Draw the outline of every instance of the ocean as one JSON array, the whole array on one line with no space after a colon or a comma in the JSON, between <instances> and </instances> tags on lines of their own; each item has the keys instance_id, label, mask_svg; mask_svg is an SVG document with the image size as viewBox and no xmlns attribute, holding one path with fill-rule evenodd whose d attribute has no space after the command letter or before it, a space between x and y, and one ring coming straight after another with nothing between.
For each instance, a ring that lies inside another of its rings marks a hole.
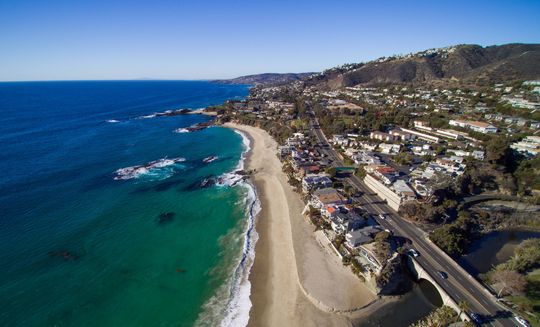
<instances>
[{"instance_id":1,"label":"ocean","mask_svg":"<svg viewBox=\"0 0 540 327\"><path fill-rule=\"evenodd\" d=\"M250 303L247 275L251 265L256 235L252 228L258 205L253 188L246 182L232 183L238 176L233 172L242 168L244 154L250 144L245 137L228 128L212 127L189 133L180 133L185 128L211 119L202 115L159 116L154 113L183 108L196 109L247 96L249 87L240 85L222 85L196 81L83 81L79 82L32 82L0 83L0 267L0 326L212 326L243 325L247 322ZM218 157L207 164L202 160L212 156Z\"/></svg>"}]
</instances>

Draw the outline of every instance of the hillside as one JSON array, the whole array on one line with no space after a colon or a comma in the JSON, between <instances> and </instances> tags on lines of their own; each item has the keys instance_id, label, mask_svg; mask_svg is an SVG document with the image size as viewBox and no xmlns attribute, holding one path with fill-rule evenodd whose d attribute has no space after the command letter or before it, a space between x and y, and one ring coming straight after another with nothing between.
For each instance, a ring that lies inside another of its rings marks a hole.
<instances>
[{"instance_id":1,"label":"hillside","mask_svg":"<svg viewBox=\"0 0 540 327\"><path fill-rule=\"evenodd\" d=\"M276 85L283 84L300 80L304 79L314 74L315 73L286 73L282 74L278 73L265 73L261 74L242 76L237 78L225 80L216 80L211 82L226 84L251 84L256 85L260 84L269 85Z\"/></svg>"},{"instance_id":2,"label":"hillside","mask_svg":"<svg viewBox=\"0 0 540 327\"><path fill-rule=\"evenodd\" d=\"M540 78L540 44L505 44L507 45L483 47L478 45L460 45L438 49L432 49L417 53L403 56L385 57L363 64L356 64L330 69L320 74L313 75L305 84L327 89L333 89L361 84L391 84L400 83L423 84L445 82L480 85L521 79L522 80Z\"/></svg>"}]
</instances>

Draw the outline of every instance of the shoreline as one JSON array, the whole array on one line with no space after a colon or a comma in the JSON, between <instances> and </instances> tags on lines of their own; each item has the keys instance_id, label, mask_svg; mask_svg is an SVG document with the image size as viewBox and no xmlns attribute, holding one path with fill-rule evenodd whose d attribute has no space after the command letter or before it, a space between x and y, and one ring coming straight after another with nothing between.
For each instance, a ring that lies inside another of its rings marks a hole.
<instances>
[{"instance_id":1,"label":"shoreline","mask_svg":"<svg viewBox=\"0 0 540 327\"><path fill-rule=\"evenodd\" d=\"M313 232L313 227L300 215L304 205L298 193L294 193L281 169L282 165L276 154L277 143L271 136L261 129L245 125L226 123L224 127L230 128L245 135L250 140L250 148L246 153L244 160L245 168L254 171L250 179L259 198L261 209L255 220L255 233L259 235L255 248L255 260L248 274L251 285L250 300L251 304L248 326L274 326L278 325L295 326L308 325L349 326L352 319L357 319L379 308L388 301L375 296L350 270L325 250L324 245L318 241Z\"/></svg>"}]
</instances>

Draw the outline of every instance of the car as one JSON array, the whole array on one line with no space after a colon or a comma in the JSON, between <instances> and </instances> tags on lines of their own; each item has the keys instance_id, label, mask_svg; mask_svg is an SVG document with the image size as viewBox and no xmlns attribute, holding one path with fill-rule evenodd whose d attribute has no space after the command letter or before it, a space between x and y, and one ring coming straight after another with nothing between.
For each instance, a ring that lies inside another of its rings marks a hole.
<instances>
[{"instance_id":1,"label":"car","mask_svg":"<svg viewBox=\"0 0 540 327\"><path fill-rule=\"evenodd\" d=\"M479 314L473 312L469 314L470 318L476 323L478 324L482 324L483 321Z\"/></svg>"},{"instance_id":2,"label":"car","mask_svg":"<svg viewBox=\"0 0 540 327\"><path fill-rule=\"evenodd\" d=\"M442 271L438 271L437 273L442 279L446 279L448 278L448 274Z\"/></svg>"},{"instance_id":3,"label":"car","mask_svg":"<svg viewBox=\"0 0 540 327\"><path fill-rule=\"evenodd\" d=\"M521 317L517 316L514 317L517 322L522 326L526 327L530 327L530 326L529 322L525 319Z\"/></svg>"},{"instance_id":4,"label":"car","mask_svg":"<svg viewBox=\"0 0 540 327\"><path fill-rule=\"evenodd\" d=\"M414 257L419 257L419 253L414 249L411 249L407 252Z\"/></svg>"},{"instance_id":5,"label":"car","mask_svg":"<svg viewBox=\"0 0 540 327\"><path fill-rule=\"evenodd\" d=\"M382 213L378 215L379 218L383 220L387 219L386 218L386 214Z\"/></svg>"}]
</instances>

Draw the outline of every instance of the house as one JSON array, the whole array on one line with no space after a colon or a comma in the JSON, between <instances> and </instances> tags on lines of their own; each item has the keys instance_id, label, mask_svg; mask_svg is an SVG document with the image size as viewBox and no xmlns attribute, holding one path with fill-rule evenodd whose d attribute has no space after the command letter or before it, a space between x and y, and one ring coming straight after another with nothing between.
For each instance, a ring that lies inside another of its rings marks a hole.
<instances>
[{"instance_id":1,"label":"house","mask_svg":"<svg viewBox=\"0 0 540 327\"><path fill-rule=\"evenodd\" d=\"M357 164L366 165L380 165L381 163L380 159L377 156L370 152L364 151L360 151L351 157L353 161Z\"/></svg>"},{"instance_id":2,"label":"house","mask_svg":"<svg viewBox=\"0 0 540 327\"><path fill-rule=\"evenodd\" d=\"M443 169L447 172L451 174L455 174L462 175L464 170L465 166L465 165L457 163L447 158L437 158L435 162L436 165ZM437 167L435 165L435 170L438 171Z\"/></svg>"},{"instance_id":3,"label":"house","mask_svg":"<svg viewBox=\"0 0 540 327\"><path fill-rule=\"evenodd\" d=\"M396 180L393 185L394 191L397 194L401 197L402 201L408 201L416 199L416 195L414 191L409 187L405 181L401 180Z\"/></svg>"},{"instance_id":4,"label":"house","mask_svg":"<svg viewBox=\"0 0 540 327\"><path fill-rule=\"evenodd\" d=\"M347 243L350 247L355 248L363 244L373 242L375 235L384 230L380 226L376 225L377 226L369 226L359 229L347 232L345 237Z\"/></svg>"},{"instance_id":5,"label":"house","mask_svg":"<svg viewBox=\"0 0 540 327\"><path fill-rule=\"evenodd\" d=\"M419 129L430 130L432 129L429 127L429 123L424 121L420 121L416 120L415 122L414 120L414 127Z\"/></svg>"},{"instance_id":6,"label":"house","mask_svg":"<svg viewBox=\"0 0 540 327\"><path fill-rule=\"evenodd\" d=\"M398 154L400 150L401 146L400 144L386 144L384 143L379 145L379 148L383 154Z\"/></svg>"},{"instance_id":7,"label":"house","mask_svg":"<svg viewBox=\"0 0 540 327\"><path fill-rule=\"evenodd\" d=\"M472 150L471 156L477 160L484 160L485 156L485 152L484 151L477 150L473 151Z\"/></svg>"},{"instance_id":8,"label":"house","mask_svg":"<svg viewBox=\"0 0 540 327\"><path fill-rule=\"evenodd\" d=\"M449 159L450 160L456 163L461 164L464 162L464 157L462 156L457 156L453 155L455 156L450 156Z\"/></svg>"},{"instance_id":9,"label":"house","mask_svg":"<svg viewBox=\"0 0 540 327\"><path fill-rule=\"evenodd\" d=\"M346 136L340 135L333 135L333 137L331 141L334 145L343 146L349 146L349 141L350 141Z\"/></svg>"},{"instance_id":10,"label":"house","mask_svg":"<svg viewBox=\"0 0 540 327\"><path fill-rule=\"evenodd\" d=\"M284 157L291 154L292 148L291 146L280 146L278 149L279 155L282 157Z\"/></svg>"},{"instance_id":11,"label":"house","mask_svg":"<svg viewBox=\"0 0 540 327\"><path fill-rule=\"evenodd\" d=\"M429 196L431 194L431 190L426 186L428 179L422 178L417 178L419 179L415 179L413 183L413 187L419 195L425 197L425 196Z\"/></svg>"},{"instance_id":12,"label":"house","mask_svg":"<svg viewBox=\"0 0 540 327\"><path fill-rule=\"evenodd\" d=\"M358 248L358 253L364 258L365 258L368 264L368 269L377 272L379 272L383 265L377 258L375 254L375 243L367 243L360 245Z\"/></svg>"},{"instance_id":13,"label":"house","mask_svg":"<svg viewBox=\"0 0 540 327\"><path fill-rule=\"evenodd\" d=\"M352 231L357 230L363 227L367 224L367 219L357 214L350 210L339 210L333 215L329 218L332 229L337 233L342 234Z\"/></svg>"},{"instance_id":14,"label":"house","mask_svg":"<svg viewBox=\"0 0 540 327\"><path fill-rule=\"evenodd\" d=\"M398 129L394 129L390 131L389 134L401 140L402 141L412 140L414 137L411 133Z\"/></svg>"},{"instance_id":15,"label":"house","mask_svg":"<svg viewBox=\"0 0 540 327\"><path fill-rule=\"evenodd\" d=\"M496 127L490 124L484 122L476 121L454 120L450 120L449 123L452 126L457 126L463 128L467 128L472 130L478 132L486 134L491 133L495 133L499 130Z\"/></svg>"},{"instance_id":16,"label":"house","mask_svg":"<svg viewBox=\"0 0 540 327\"><path fill-rule=\"evenodd\" d=\"M313 193L311 204L315 207L320 209L328 206L335 205L346 204L348 201L348 199L338 193L336 189L330 188L321 189L317 190Z\"/></svg>"},{"instance_id":17,"label":"house","mask_svg":"<svg viewBox=\"0 0 540 327\"><path fill-rule=\"evenodd\" d=\"M420 156L433 156L436 154L435 151L428 147L429 148L426 148L422 146L415 146L411 149L413 153L414 154Z\"/></svg>"},{"instance_id":18,"label":"house","mask_svg":"<svg viewBox=\"0 0 540 327\"><path fill-rule=\"evenodd\" d=\"M387 133L382 132L378 131L374 131L370 133L370 137L371 139L375 139L383 141L391 141L395 140L395 137Z\"/></svg>"},{"instance_id":19,"label":"house","mask_svg":"<svg viewBox=\"0 0 540 327\"><path fill-rule=\"evenodd\" d=\"M301 178L303 178L308 175L317 174L320 172L321 168L317 165L309 163L304 165L303 165L298 168L298 173L297 175Z\"/></svg>"},{"instance_id":20,"label":"house","mask_svg":"<svg viewBox=\"0 0 540 327\"><path fill-rule=\"evenodd\" d=\"M367 173L371 173L379 179L384 183L388 185L392 183L399 175L399 174L394 168L384 165L368 165L363 168L365 169Z\"/></svg>"},{"instance_id":21,"label":"house","mask_svg":"<svg viewBox=\"0 0 540 327\"><path fill-rule=\"evenodd\" d=\"M540 136L527 136L526 138L518 142L516 142L510 145L511 146L509 147L518 152L532 156L537 156L540 151Z\"/></svg>"},{"instance_id":22,"label":"house","mask_svg":"<svg viewBox=\"0 0 540 327\"><path fill-rule=\"evenodd\" d=\"M327 175L323 174L310 174L303 178L302 183L302 187L305 193L306 192L307 192L323 188L328 188L332 186L332 181Z\"/></svg>"},{"instance_id":23,"label":"house","mask_svg":"<svg viewBox=\"0 0 540 327\"><path fill-rule=\"evenodd\" d=\"M359 147L368 151L374 151L377 147L378 145L376 143L372 143L362 142L360 144L359 142Z\"/></svg>"},{"instance_id":24,"label":"house","mask_svg":"<svg viewBox=\"0 0 540 327\"><path fill-rule=\"evenodd\" d=\"M458 149L448 149L447 148L446 153L454 153L456 157L457 156L462 157L466 157L471 156L471 154L470 152Z\"/></svg>"}]
</instances>

